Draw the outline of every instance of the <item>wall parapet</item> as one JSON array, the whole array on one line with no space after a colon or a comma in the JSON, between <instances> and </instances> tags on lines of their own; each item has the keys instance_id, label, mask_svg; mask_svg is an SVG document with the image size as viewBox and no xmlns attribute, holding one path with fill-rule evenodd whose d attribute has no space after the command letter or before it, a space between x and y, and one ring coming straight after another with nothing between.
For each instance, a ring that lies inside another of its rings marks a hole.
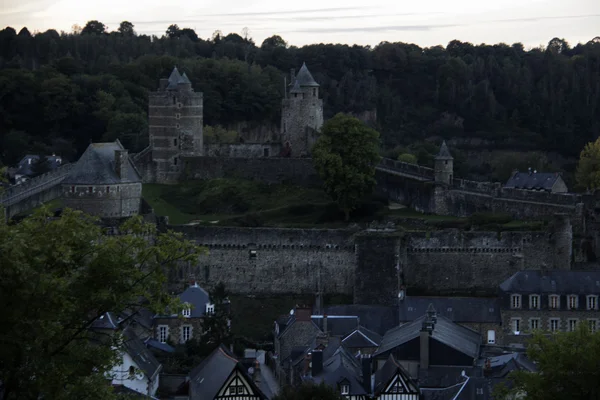
<instances>
[{"instance_id":1,"label":"wall parapet","mask_svg":"<svg viewBox=\"0 0 600 400\"><path fill-rule=\"evenodd\" d=\"M382 158L380 162L377 167L385 169L389 169L395 171L405 173L411 175L416 175L421 177L430 179L434 179L435 176L434 169L400 161L395 160L386 158Z\"/></svg>"},{"instance_id":2,"label":"wall parapet","mask_svg":"<svg viewBox=\"0 0 600 400\"><path fill-rule=\"evenodd\" d=\"M56 185L60 184L74 166L74 164L64 164L54 170L48 172L37 177L30 179L23 183L18 185L12 186L5 190L0 197L0 204L7 206L13 205L29 197Z\"/></svg>"}]
</instances>

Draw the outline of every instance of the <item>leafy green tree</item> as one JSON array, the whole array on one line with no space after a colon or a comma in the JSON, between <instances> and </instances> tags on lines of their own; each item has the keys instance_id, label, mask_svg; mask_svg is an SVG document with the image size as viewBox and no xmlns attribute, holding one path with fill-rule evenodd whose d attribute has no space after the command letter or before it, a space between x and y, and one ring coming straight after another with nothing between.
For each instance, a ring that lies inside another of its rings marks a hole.
<instances>
[{"instance_id":1,"label":"leafy green tree","mask_svg":"<svg viewBox=\"0 0 600 400\"><path fill-rule=\"evenodd\" d=\"M408 153L403 153L398 156L398 161L399 161L411 164L417 164L417 158L415 155Z\"/></svg>"},{"instance_id":2,"label":"leafy green tree","mask_svg":"<svg viewBox=\"0 0 600 400\"><path fill-rule=\"evenodd\" d=\"M84 27L81 32L82 35L88 35L92 34L99 35L105 34L107 29L106 25L96 20L90 20L92 21L88 21Z\"/></svg>"},{"instance_id":3,"label":"leafy green tree","mask_svg":"<svg viewBox=\"0 0 600 400\"><path fill-rule=\"evenodd\" d=\"M230 326L230 303L225 286L221 281L210 293L210 300L214 307L214 311L204 318L203 331L200 341L207 346L212 347L211 351L221 344L227 345L231 344L232 338Z\"/></svg>"},{"instance_id":4,"label":"leafy green tree","mask_svg":"<svg viewBox=\"0 0 600 400\"><path fill-rule=\"evenodd\" d=\"M181 32L181 30L177 24L171 24L167 29L165 33L168 38L172 38L179 37Z\"/></svg>"},{"instance_id":5,"label":"leafy green tree","mask_svg":"<svg viewBox=\"0 0 600 400\"><path fill-rule=\"evenodd\" d=\"M132 22L126 21L124 21L120 23L118 30L119 33L124 36L135 36L134 26Z\"/></svg>"},{"instance_id":6,"label":"leafy green tree","mask_svg":"<svg viewBox=\"0 0 600 400\"><path fill-rule=\"evenodd\" d=\"M318 173L323 181L325 191L338 205L345 215L345 219L349 220L350 212L357 206L364 196L370 193L375 184L375 167L379 159L379 133L368 127L356 118L340 113L325 123L322 128L320 136L312 150L313 162Z\"/></svg>"},{"instance_id":7,"label":"leafy green tree","mask_svg":"<svg viewBox=\"0 0 600 400\"><path fill-rule=\"evenodd\" d=\"M342 394L333 388L322 383L318 385L309 383L304 383L298 387L286 386L271 400L342 400L346 398L341 395Z\"/></svg>"},{"instance_id":8,"label":"leafy green tree","mask_svg":"<svg viewBox=\"0 0 600 400\"><path fill-rule=\"evenodd\" d=\"M102 227L94 220L79 212L65 209L61 218L51 218L47 210L43 209L17 224L0 224L0 313L2 320L0 331L0 394L5 400L20 399L111 399L111 394L104 375L113 366L116 342L95 336L89 328L106 312L135 311L143 305L157 312L181 308L165 290L168 270L183 262L194 262L203 249L183 239L182 235L174 232L158 233L155 226L143 223L141 217L132 218L120 226L121 235L105 235Z\"/></svg>"},{"instance_id":9,"label":"leafy green tree","mask_svg":"<svg viewBox=\"0 0 600 400\"><path fill-rule=\"evenodd\" d=\"M594 190L600 188L600 138L595 141L586 144L580 155L579 163L577 167L576 176L577 182L580 187L590 190Z\"/></svg>"},{"instance_id":10,"label":"leafy green tree","mask_svg":"<svg viewBox=\"0 0 600 400\"><path fill-rule=\"evenodd\" d=\"M559 400L566 399L583 400L600 398L600 332L592 333L583 321L574 332L559 332L551 335L547 335L539 332L534 334L528 345L527 352L528 358L537 365L539 372L515 371L509 375L509 385L499 385L496 389L497 398L521 398L529 400Z\"/></svg>"}]
</instances>

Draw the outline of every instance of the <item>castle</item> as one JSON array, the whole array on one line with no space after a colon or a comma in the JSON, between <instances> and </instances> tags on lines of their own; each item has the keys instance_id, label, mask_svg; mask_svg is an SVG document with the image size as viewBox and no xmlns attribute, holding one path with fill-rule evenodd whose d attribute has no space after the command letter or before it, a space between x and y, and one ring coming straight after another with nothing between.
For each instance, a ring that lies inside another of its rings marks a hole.
<instances>
[{"instance_id":1,"label":"castle","mask_svg":"<svg viewBox=\"0 0 600 400\"><path fill-rule=\"evenodd\" d=\"M216 153L221 157L235 156L244 158L293 157L308 157L312 146L323 123L323 101L319 97L319 85L314 79L307 67L304 63L297 74L291 70L291 82L282 101L281 132L271 143L243 143L227 144L225 150L221 144L204 144L203 135L203 94L194 90L186 73L181 74L175 66L168 79L160 79L158 91L149 93L149 146L135 157L136 165L143 175L145 182L174 183L180 179L185 164L184 160Z\"/></svg>"}]
</instances>

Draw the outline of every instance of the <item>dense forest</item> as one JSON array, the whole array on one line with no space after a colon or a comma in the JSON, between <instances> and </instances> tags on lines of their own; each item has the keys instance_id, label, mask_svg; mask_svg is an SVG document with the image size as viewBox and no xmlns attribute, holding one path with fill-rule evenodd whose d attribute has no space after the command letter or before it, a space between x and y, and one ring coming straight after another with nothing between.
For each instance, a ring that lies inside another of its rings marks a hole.
<instances>
[{"instance_id":1,"label":"dense forest","mask_svg":"<svg viewBox=\"0 0 600 400\"><path fill-rule=\"evenodd\" d=\"M25 27L18 33L10 27L0 31L0 155L3 164L14 164L25 152L46 153L54 152L73 160L92 141L120 139L133 151L139 151L147 141L147 92L156 89L159 78L167 76L174 65L187 72L196 90L204 92L205 125L229 127L240 121L257 124L278 122L285 75L305 62L322 88L326 119L338 112L360 113L377 111L377 126L386 149L399 148L431 138L473 138L489 140L494 148L552 151L571 157L577 155L584 145L600 135L600 36L573 47L563 40L554 37L545 48L525 50L522 44L475 45L454 40L443 46L423 48L413 44L383 42L373 48L335 44L317 44L300 47L289 46L280 36L271 36L257 46L248 34L222 34L217 30L210 39L200 39L192 29L170 25L162 37L137 35L131 22L123 22L116 31L109 32L102 22L92 21L70 33L51 31L30 33Z\"/></svg>"}]
</instances>

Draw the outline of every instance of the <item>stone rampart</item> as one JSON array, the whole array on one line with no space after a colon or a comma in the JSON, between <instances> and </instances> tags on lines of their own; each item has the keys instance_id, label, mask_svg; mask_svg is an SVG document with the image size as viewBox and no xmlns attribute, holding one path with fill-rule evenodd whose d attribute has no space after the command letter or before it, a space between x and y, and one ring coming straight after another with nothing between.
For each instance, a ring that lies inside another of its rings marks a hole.
<instances>
[{"instance_id":1,"label":"stone rampart","mask_svg":"<svg viewBox=\"0 0 600 400\"><path fill-rule=\"evenodd\" d=\"M433 180L435 175L432 168L425 167L414 164L408 163L386 158L382 158L378 166L379 169L399 172L428 179Z\"/></svg>"},{"instance_id":2,"label":"stone rampart","mask_svg":"<svg viewBox=\"0 0 600 400\"><path fill-rule=\"evenodd\" d=\"M245 158L278 157L281 151L281 145L278 143L232 143L228 144L224 143L218 143L214 144L204 144L204 155L211 157Z\"/></svg>"},{"instance_id":3,"label":"stone rampart","mask_svg":"<svg viewBox=\"0 0 600 400\"><path fill-rule=\"evenodd\" d=\"M277 158L273 157L263 158L232 158L210 157L192 157L184 159L185 165L182 180L203 180L221 178L238 178L259 180L268 183L291 183L299 185L308 185L319 184L320 181L311 160L307 158Z\"/></svg>"}]
</instances>

